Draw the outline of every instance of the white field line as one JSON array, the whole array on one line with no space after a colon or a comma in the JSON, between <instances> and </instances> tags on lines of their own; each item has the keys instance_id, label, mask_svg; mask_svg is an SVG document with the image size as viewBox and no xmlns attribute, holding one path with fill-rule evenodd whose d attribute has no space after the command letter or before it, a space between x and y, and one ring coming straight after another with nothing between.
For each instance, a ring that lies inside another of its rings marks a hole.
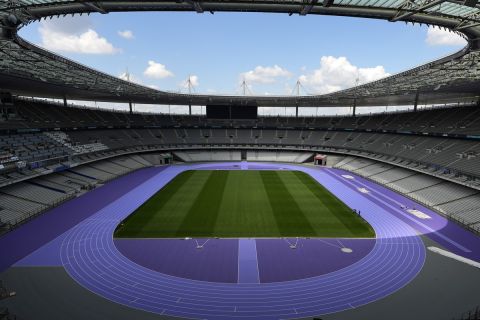
<instances>
[{"instance_id":1,"label":"white field line","mask_svg":"<svg viewBox=\"0 0 480 320\"><path fill-rule=\"evenodd\" d=\"M480 268L480 263L470 259L461 256L434 246L429 246L428 249L429 250L449 258L454 259L458 261L469 265L478 268Z\"/></svg>"}]
</instances>

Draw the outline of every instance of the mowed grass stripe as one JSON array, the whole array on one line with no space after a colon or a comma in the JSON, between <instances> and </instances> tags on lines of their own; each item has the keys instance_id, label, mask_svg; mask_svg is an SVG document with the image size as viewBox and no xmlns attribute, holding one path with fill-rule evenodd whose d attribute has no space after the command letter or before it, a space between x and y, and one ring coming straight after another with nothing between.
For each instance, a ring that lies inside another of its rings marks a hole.
<instances>
[{"instance_id":1,"label":"mowed grass stripe","mask_svg":"<svg viewBox=\"0 0 480 320\"><path fill-rule=\"evenodd\" d=\"M166 201L164 205L157 208L157 213L156 218L146 222L141 230L153 238L160 231L171 237L176 237L176 233L183 219L192 206L196 198L201 191L210 173L201 171L190 171L194 173L188 176L188 180L184 181L183 185L178 189L176 193L170 196Z\"/></svg>"},{"instance_id":2,"label":"mowed grass stripe","mask_svg":"<svg viewBox=\"0 0 480 320\"><path fill-rule=\"evenodd\" d=\"M335 211L333 212L322 203L321 198L317 198L304 183L304 182L297 177L297 172L290 171L288 172L284 172L280 177L285 185L288 187L293 198L296 203L316 232L325 235L335 235L339 230L343 233L342 236L351 236L351 233L347 230L342 230L345 228L342 224L335 216Z\"/></svg>"},{"instance_id":3,"label":"mowed grass stripe","mask_svg":"<svg viewBox=\"0 0 480 320\"><path fill-rule=\"evenodd\" d=\"M274 215L261 177L259 171L242 171L230 171L225 188L219 214L215 228L215 234L221 237L249 237L253 234L259 237L270 237L279 233Z\"/></svg>"},{"instance_id":4,"label":"mowed grass stripe","mask_svg":"<svg viewBox=\"0 0 480 320\"><path fill-rule=\"evenodd\" d=\"M298 206L288 189L283 182L277 171L259 171L268 196L271 207L275 216L279 232L281 236L315 236L317 235L314 229L302 211Z\"/></svg>"},{"instance_id":5,"label":"mowed grass stripe","mask_svg":"<svg viewBox=\"0 0 480 320\"><path fill-rule=\"evenodd\" d=\"M220 170L216 171L211 171L209 176L201 191L196 198L187 214L185 216L176 233L176 237L208 237L213 235L215 226L217 219L229 171Z\"/></svg>"},{"instance_id":6,"label":"mowed grass stripe","mask_svg":"<svg viewBox=\"0 0 480 320\"><path fill-rule=\"evenodd\" d=\"M375 236L372 228L332 194L309 176L301 172L283 171L250 171L197 170L181 173L161 190L153 196L119 226L115 233L116 237L170 238L199 237L361 237Z\"/></svg>"},{"instance_id":7,"label":"mowed grass stripe","mask_svg":"<svg viewBox=\"0 0 480 320\"><path fill-rule=\"evenodd\" d=\"M124 225L119 226L115 232L115 236L120 237L148 237L150 236L155 237L159 231L166 230L172 227L169 221L174 223L178 219L178 215L182 213L184 208L178 208L178 204L188 204L188 199L195 190L201 191L201 187L191 182L195 181L194 176L197 175L197 171L185 171L177 176L169 183L138 208L134 213L124 220ZM197 181L203 186L204 180L201 176ZM165 208L164 212L171 213L158 215Z\"/></svg>"},{"instance_id":8,"label":"mowed grass stripe","mask_svg":"<svg viewBox=\"0 0 480 320\"><path fill-rule=\"evenodd\" d=\"M374 236L373 228L362 219L354 214L352 214L352 209L347 206L328 190L310 176L300 171L294 171L292 172L300 182L299 186L306 188L319 200L319 205L326 208L321 215L331 220L328 224L324 222L322 223L324 227L330 225L331 225L330 231L335 231L331 234L338 236L372 237ZM348 230L349 235L343 234L343 232ZM337 230L332 229L335 224ZM344 227L342 229L339 224Z\"/></svg>"}]
</instances>

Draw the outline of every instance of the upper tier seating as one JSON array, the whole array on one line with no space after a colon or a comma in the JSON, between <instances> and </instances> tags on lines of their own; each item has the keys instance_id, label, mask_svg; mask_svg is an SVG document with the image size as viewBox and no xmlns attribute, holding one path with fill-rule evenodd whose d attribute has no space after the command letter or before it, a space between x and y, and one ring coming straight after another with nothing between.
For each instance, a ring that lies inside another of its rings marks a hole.
<instances>
[{"instance_id":1,"label":"upper tier seating","mask_svg":"<svg viewBox=\"0 0 480 320\"><path fill-rule=\"evenodd\" d=\"M57 202L130 171L162 163L158 156L150 154L132 155L141 151L176 152L178 158L188 161L237 161L241 159L241 150L226 150L231 147L243 148L248 161L266 161L302 162L319 152L340 154L334 162L338 166L389 186L439 210L444 210L474 225L478 223L475 213L478 209L476 188L480 187L480 140L474 138L480 136L480 108L476 106L442 108L410 112L374 115L329 117L260 117L255 120L214 120L201 116L168 115L131 113L88 108L66 107L57 104L21 99L15 101L16 115L0 120L0 186L7 186L0 191L5 197L17 197L20 204L33 206L28 210L0 204L0 219L16 222ZM453 202L458 203L458 211L446 206ZM469 184L474 189L462 187L458 184ZM427 173L435 177L426 176L418 172ZM457 183L446 182L443 178Z\"/></svg>"},{"instance_id":2,"label":"upper tier seating","mask_svg":"<svg viewBox=\"0 0 480 320\"><path fill-rule=\"evenodd\" d=\"M335 131L314 131L299 144L295 145L291 143L284 146L312 146L342 148L387 155L401 159L406 159L416 163L421 162L440 168L446 167L475 176L480 176L480 167L477 163L479 158L473 156L460 158L459 154L467 151L480 153L480 142L472 140L449 139L434 137L423 137L393 134L339 132ZM91 141L97 141L111 149L147 145L177 145L181 144L194 145L262 145L284 145L282 140L277 137L278 130L262 129L235 129L236 135L226 135L227 129L179 129L167 128L163 129L108 130L92 130L69 132L69 138L80 143L87 143ZM301 130L288 130L288 136L301 135ZM440 150L441 144L449 144L446 148ZM365 166L369 163L365 162Z\"/></svg>"},{"instance_id":3,"label":"upper tier seating","mask_svg":"<svg viewBox=\"0 0 480 320\"><path fill-rule=\"evenodd\" d=\"M65 132L51 132L8 135L0 135L4 153L9 152L5 159L13 158L27 162L26 167L13 170L0 170L0 183L11 180L20 180L46 169L55 170L71 162L81 163L94 160L102 156L112 156L135 148L158 147L168 145L208 146L212 145L219 146L237 145L246 147L267 146L302 148L319 148L365 154L372 158L394 164L442 175L447 178L465 182L473 177L480 177L480 168L478 164L480 152L480 141L439 137L366 132L324 131L309 131L292 129L280 131L275 129L248 129L170 128L114 129L80 130ZM350 163L351 169L364 169L368 175L376 175L389 168L368 167L371 163L364 159ZM292 139L286 145L284 138L303 136L296 145ZM254 158L260 161L268 161L268 157L262 160L257 154ZM277 161L297 161L287 157ZM111 170L99 168L108 174Z\"/></svg>"},{"instance_id":4,"label":"upper tier seating","mask_svg":"<svg viewBox=\"0 0 480 320\"><path fill-rule=\"evenodd\" d=\"M83 107L65 107L61 105L38 100L16 99L14 104L18 114L12 116L7 120L0 121L0 129L35 128L75 128L98 127L142 127L146 126L167 127L229 127L234 128L219 135L231 136L238 138L238 134L234 129L257 127L278 129L274 136L285 144L291 143L299 144L305 135L301 134L291 135L281 128L308 128L325 129L329 128L363 130L372 130L386 132L421 132L426 133L478 135L480 131L480 110L477 106L449 107L420 110L415 113L411 112L386 113L382 114L350 116L296 117L262 117L256 120L210 120L203 116L168 115L132 113Z\"/></svg>"},{"instance_id":5,"label":"upper tier seating","mask_svg":"<svg viewBox=\"0 0 480 320\"><path fill-rule=\"evenodd\" d=\"M177 151L179 152L174 152L177 157L181 159L185 162L194 162L215 161L241 161L241 155L240 151L210 151L212 152L204 151Z\"/></svg>"},{"instance_id":6,"label":"upper tier seating","mask_svg":"<svg viewBox=\"0 0 480 320\"><path fill-rule=\"evenodd\" d=\"M251 145L308 146L353 150L369 153L375 158L390 157L389 162L395 162L413 167L423 166L432 171L443 170L442 174L458 178L458 172L466 176L480 177L480 167L477 163L480 156L480 141L448 138L444 134L478 136L480 132L480 110L479 106L447 107L409 112L388 113L375 115L315 117L260 117L254 120L214 120L199 116L149 114L133 113L81 107L65 107L59 104L42 101L17 98L14 102L16 114L0 122L0 128L33 129L50 128L76 129L95 128L126 128L116 129L57 131L32 134L0 135L0 157L19 156L21 160L30 161L71 156L82 161L88 159L77 157L84 154L149 145L176 145L180 144L199 145L226 145L230 144ZM410 132L439 134L426 136L405 134Z\"/></svg>"}]
</instances>

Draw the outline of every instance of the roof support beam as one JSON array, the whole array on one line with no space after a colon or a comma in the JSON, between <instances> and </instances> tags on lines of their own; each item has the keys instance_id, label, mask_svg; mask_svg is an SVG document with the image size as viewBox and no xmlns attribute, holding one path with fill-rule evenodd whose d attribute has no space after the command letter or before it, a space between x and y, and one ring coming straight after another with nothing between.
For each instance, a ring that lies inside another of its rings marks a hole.
<instances>
[{"instance_id":1,"label":"roof support beam","mask_svg":"<svg viewBox=\"0 0 480 320\"><path fill-rule=\"evenodd\" d=\"M458 31L472 27L474 27L480 25L480 22L474 22L479 20L480 18L480 14L479 12L475 12L473 13L463 17L463 20L453 29L456 31Z\"/></svg>"},{"instance_id":2,"label":"roof support beam","mask_svg":"<svg viewBox=\"0 0 480 320\"><path fill-rule=\"evenodd\" d=\"M107 14L109 12L105 10L104 9L94 2L90 2L82 1L81 3L86 7L96 12L103 14Z\"/></svg>"},{"instance_id":3,"label":"roof support beam","mask_svg":"<svg viewBox=\"0 0 480 320\"><path fill-rule=\"evenodd\" d=\"M204 13L204 10L202 6L201 5L200 1L196 0L187 0L186 2L190 4L194 9L197 13Z\"/></svg>"},{"instance_id":4,"label":"roof support beam","mask_svg":"<svg viewBox=\"0 0 480 320\"><path fill-rule=\"evenodd\" d=\"M478 0L465 0L464 3L465 6L474 7L476 7L478 3Z\"/></svg>"},{"instance_id":5,"label":"roof support beam","mask_svg":"<svg viewBox=\"0 0 480 320\"><path fill-rule=\"evenodd\" d=\"M415 95L414 105L414 109L415 113L417 111L419 96L419 91L417 91Z\"/></svg>"},{"instance_id":6,"label":"roof support beam","mask_svg":"<svg viewBox=\"0 0 480 320\"><path fill-rule=\"evenodd\" d=\"M455 28L454 30L456 31L460 31L464 29L469 29L467 28L475 27L480 25L480 22L476 22L478 23L466 24L460 25L456 27Z\"/></svg>"},{"instance_id":7,"label":"roof support beam","mask_svg":"<svg viewBox=\"0 0 480 320\"><path fill-rule=\"evenodd\" d=\"M302 9L299 14L302 16L304 16L311 12L311 11L313 8L318 2L318 0L310 0L308 4L305 4L302 8Z\"/></svg>"},{"instance_id":8,"label":"roof support beam","mask_svg":"<svg viewBox=\"0 0 480 320\"><path fill-rule=\"evenodd\" d=\"M425 10L436 6L447 1L448 0L435 0L431 1L424 1L422 5L417 5L416 3L408 1L407 4L409 4L413 7L411 7L412 11L406 12L402 14L396 16L390 19L391 22L395 22L409 17L418 13L420 13ZM403 8L402 8L398 11L400 12Z\"/></svg>"},{"instance_id":9,"label":"roof support beam","mask_svg":"<svg viewBox=\"0 0 480 320\"><path fill-rule=\"evenodd\" d=\"M330 7L334 2L334 0L324 0L323 3L323 7Z\"/></svg>"}]
</instances>

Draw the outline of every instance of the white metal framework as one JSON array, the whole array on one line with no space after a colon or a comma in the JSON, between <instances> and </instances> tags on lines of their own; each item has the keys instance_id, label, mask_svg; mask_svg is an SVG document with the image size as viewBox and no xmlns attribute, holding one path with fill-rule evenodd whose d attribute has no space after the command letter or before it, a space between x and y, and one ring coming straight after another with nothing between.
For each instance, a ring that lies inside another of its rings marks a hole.
<instances>
[{"instance_id":1,"label":"white metal framework","mask_svg":"<svg viewBox=\"0 0 480 320\"><path fill-rule=\"evenodd\" d=\"M480 7L477 0L315 0L235 0L199 1L195 0L151 1L129 1L123 0L89 1L71 0L67 1L43 0L0 0L0 88L19 94L72 99L144 103L204 105L214 103L225 103L266 106L362 106L449 102L461 100L478 100L480 93ZM179 94L156 90L122 80L84 66L35 46L16 36L17 29L31 22L57 15L80 14L96 12L103 14L120 11L193 11L198 13L219 11L232 12L270 12L305 15L310 14L351 16L436 25L460 34L468 40L468 46L459 52L447 57L389 77L353 88L325 95L307 96L227 96Z\"/></svg>"}]
</instances>

